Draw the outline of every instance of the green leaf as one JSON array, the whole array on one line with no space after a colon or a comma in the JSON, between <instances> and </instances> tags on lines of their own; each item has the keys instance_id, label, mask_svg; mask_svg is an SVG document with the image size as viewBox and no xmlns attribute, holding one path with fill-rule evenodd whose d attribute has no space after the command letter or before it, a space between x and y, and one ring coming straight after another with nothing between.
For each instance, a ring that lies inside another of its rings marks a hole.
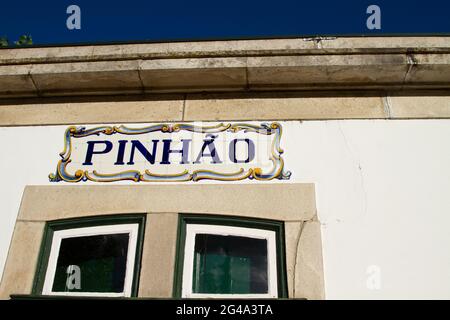
<instances>
[{"instance_id":1,"label":"green leaf","mask_svg":"<svg viewBox=\"0 0 450 320\"><path fill-rule=\"evenodd\" d=\"M9 41L8 41L7 37L0 37L0 47L7 47L9 45Z\"/></svg>"},{"instance_id":2,"label":"green leaf","mask_svg":"<svg viewBox=\"0 0 450 320\"><path fill-rule=\"evenodd\" d=\"M32 39L30 35L23 35L19 37L18 41L16 41L13 43L17 46L23 46L32 45L33 43Z\"/></svg>"},{"instance_id":3,"label":"green leaf","mask_svg":"<svg viewBox=\"0 0 450 320\"><path fill-rule=\"evenodd\" d=\"M14 45L17 46L28 46L33 44L32 37L29 35L21 35L17 41L14 41ZM0 37L0 47L7 47L10 45L9 41L6 36L2 36L4 37Z\"/></svg>"}]
</instances>

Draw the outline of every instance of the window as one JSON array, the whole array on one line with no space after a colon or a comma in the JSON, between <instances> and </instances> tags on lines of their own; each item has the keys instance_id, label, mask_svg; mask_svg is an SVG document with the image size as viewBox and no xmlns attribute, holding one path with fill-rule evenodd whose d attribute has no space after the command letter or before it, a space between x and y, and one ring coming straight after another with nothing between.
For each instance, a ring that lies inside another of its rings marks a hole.
<instances>
[{"instance_id":1,"label":"window","mask_svg":"<svg viewBox=\"0 0 450 320\"><path fill-rule=\"evenodd\" d=\"M222 298L231 297L254 298L271 298L284 297L286 293L284 265L283 238L283 226L280 222L233 218L223 218L186 215L181 217L177 272L176 279L176 295L186 298Z\"/></svg>"},{"instance_id":2,"label":"window","mask_svg":"<svg viewBox=\"0 0 450 320\"><path fill-rule=\"evenodd\" d=\"M40 265L35 283L34 293L46 295L78 296L128 297L136 295L137 279L139 271L143 232L144 216L116 216L53 222L48 223L43 246Z\"/></svg>"}]
</instances>

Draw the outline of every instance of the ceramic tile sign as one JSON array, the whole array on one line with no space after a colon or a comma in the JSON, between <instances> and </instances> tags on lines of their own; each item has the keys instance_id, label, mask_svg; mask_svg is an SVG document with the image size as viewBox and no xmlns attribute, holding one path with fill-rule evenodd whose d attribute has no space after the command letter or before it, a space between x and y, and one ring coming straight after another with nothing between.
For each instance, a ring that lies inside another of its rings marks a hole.
<instances>
[{"instance_id":1,"label":"ceramic tile sign","mask_svg":"<svg viewBox=\"0 0 450 320\"><path fill-rule=\"evenodd\" d=\"M221 123L216 125L190 124L159 124L142 127L128 126L103 126L90 128L72 126L66 129L64 139L64 149L60 154L60 158L55 172L49 175L50 182L78 182L82 181L105 182L128 180L139 182L171 182L208 180L233 181L248 179L260 180L289 179L291 173L284 170L283 150L280 146L282 134L282 127L278 122L257 124L249 123Z\"/></svg>"}]
</instances>

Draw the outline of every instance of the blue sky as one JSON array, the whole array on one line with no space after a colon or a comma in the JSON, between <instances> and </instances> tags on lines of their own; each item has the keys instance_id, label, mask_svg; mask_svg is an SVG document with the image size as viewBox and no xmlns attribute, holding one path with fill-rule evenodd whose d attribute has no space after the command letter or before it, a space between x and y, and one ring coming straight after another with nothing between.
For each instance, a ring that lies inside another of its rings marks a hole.
<instances>
[{"instance_id":1,"label":"blue sky","mask_svg":"<svg viewBox=\"0 0 450 320\"><path fill-rule=\"evenodd\" d=\"M228 0L224 1L216 0L167 0L163 1L145 0L112 1L98 0L70 0L11 1L3 0L0 9L0 36L6 36L11 40L15 40L22 34L31 34L36 45L56 44L114 42L217 39L263 37L283 37L317 35L374 35L381 34L450 33L450 0L409 1L403 0L376 1L356 0L318 0L314 1L274 0L270 1ZM366 28L366 8L372 4L380 5L382 16L382 31L371 31ZM66 25L66 8L73 3L81 7L81 30L67 30Z\"/></svg>"}]
</instances>

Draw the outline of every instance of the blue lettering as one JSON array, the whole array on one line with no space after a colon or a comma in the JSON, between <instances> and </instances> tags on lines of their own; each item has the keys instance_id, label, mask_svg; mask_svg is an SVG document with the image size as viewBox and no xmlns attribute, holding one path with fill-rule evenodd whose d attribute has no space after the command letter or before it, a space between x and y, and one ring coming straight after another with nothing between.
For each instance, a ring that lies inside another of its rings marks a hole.
<instances>
[{"instance_id":1,"label":"blue lettering","mask_svg":"<svg viewBox=\"0 0 450 320\"><path fill-rule=\"evenodd\" d=\"M207 156L212 158L211 164L212 163L222 163L216 151L214 140L217 136L210 135L211 139L207 140L205 139L201 150L195 162L192 163L197 164L201 163L200 159ZM205 154L204 152L206 148L207 146L209 150L209 154Z\"/></svg>"},{"instance_id":2,"label":"blue lettering","mask_svg":"<svg viewBox=\"0 0 450 320\"><path fill-rule=\"evenodd\" d=\"M119 145L119 148L116 162L113 164L118 165L124 165L124 155L125 147L128 141L126 140L120 140L118 141Z\"/></svg>"},{"instance_id":3,"label":"blue lettering","mask_svg":"<svg viewBox=\"0 0 450 320\"><path fill-rule=\"evenodd\" d=\"M248 139L235 139L230 143L229 148L229 156L231 161L235 163L248 163L252 161L254 159L255 155L255 146L252 140ZM236 157L236 144L241 141L246 142L247 144L247 159L243 160L238 160Z\"/></svg>"},{"instance_id":4,"label":"blue lettering","mask_svg":"<svg viewBox=\"0 0 450 320\"><path fill-rule=\"evenodd\" d=\"M134 163L134 159L135 149L137 148L140 153L146 158L146 160L153 164L155 163L156 150L158 141L160 140L152 140L153 144L153 149L151 154L140 141L136 140L131 140L132 147L131 148L130 159L128 163L126 164L131 165L135 164Z\"/></svg>"},{"instance_id":5,"label":"blue lettering","mask_svg":"<svg viewBox=\"0 0 450 320\"><path fill-rule=\"evenodd\" d=\"M92 165L92 158L94 154L105 154L111 151L113 146L113 144L109 141L104 140L106 141L89 141L87 142L88 146L86 154L85 163L84 161L83 165ZM105 144L105 146L104 150L100 151L95 151L94 149L96 144Z\"/></svg>"},{"instance_id":6,"label":"blue lettering","mask_svg":"<svg viewBox=\"0 0 450 320\"><path fill-rule=\"evenodd\" d=\"M170 154L175 153L181 153L182 157L182 162L181 160L180 164L184 164L188 163L189 147L189 145L191 141L190 139L183 139L180 141L184 144L183 145L181 150L174 150L170 148L172 141L171 139L166 139L162 140L164 144L163 148L163 152L161 164L170 164L169 158Z\"/></svg>"}]
</instances>

